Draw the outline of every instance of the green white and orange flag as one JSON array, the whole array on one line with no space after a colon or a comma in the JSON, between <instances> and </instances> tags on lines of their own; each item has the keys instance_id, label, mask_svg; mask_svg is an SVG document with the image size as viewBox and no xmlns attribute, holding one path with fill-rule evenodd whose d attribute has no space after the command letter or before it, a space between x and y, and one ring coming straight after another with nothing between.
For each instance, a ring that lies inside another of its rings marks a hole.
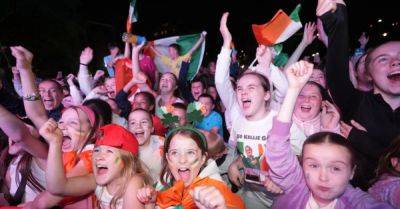
<instances>
[{"instance_id":1,"label":"green white and orange flag","mask_svg":"<svg viewBox=\"0 0 400 209\"><path fill-rule=\"evenodd\" d=\"M184 55L189 52L192 47L194 46L201 36L201 32L197 34L186 35L180 36L175 36L159 39L149 42L149 44L153 46L157 51L164 55L168 56L168 49L169 45L174 44L178 44L180 47L180 55ZM193 53L191 57L188 71L186 76L186 80L192 80L198 72L202 62L205 50L205 39L199 47ZM156 56L149 47L146 47L143 52L153 58L154 62L161 73L170 72L170 68L162 62L160 57Z\"/></svg>"},{"instance_id":2,"label":"green white and orange flag","mask_svg":"<svg viewBox=\"0 0 400 209\"><path fill-rule=\"evenodd\" d=\"M136 0L132 0L130 3L129 9L129 13L126 25L127 32L130 33L132 30L132 23L137 22L138 18L138 12L136 6Z\"/></svg>"},{"instance_id":3,"label":"green white and orange flag","mask_svg":"<svg viewBox=\"0 0 400 209\"><path fill-rule=\"evenodd\" d=\"M259 44L270 46L284 42L300 29L302 26L299 16L299 12L301 8L301 6L299 3L289 17L283 10L279 10L272 19L268 22L264 24L260 25L252 24L252 29L256 39Z\"/></svg>"}]
</instances>

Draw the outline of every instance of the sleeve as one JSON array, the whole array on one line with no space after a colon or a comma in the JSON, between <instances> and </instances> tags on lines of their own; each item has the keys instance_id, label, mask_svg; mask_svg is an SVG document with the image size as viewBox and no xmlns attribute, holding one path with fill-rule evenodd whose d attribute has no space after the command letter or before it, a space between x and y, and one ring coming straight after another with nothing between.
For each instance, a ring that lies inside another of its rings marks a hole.
<instances>
[{"instance_id":1,"label":"sleeve","mask_svg":"<svg viewBox=\"0 0 400 209\"><path fill-rule=\"evenodd\" d=\"M327 33L329 42L327 52L326 72L327 78L327 85L332 95L334 101L339 107L342 112L344 120L350 119L352 112L358 105L361 99L361 93L354 88L350 80L349 71L349 55L348 51L349 47L348 22L346 6L338 4L336 12L328 12L320 17L324 25L324 29Z\"/></svg>"},{"instance_id":2,"label":"sleeve","mask_svg":"<svg viewBox=\"0 0 400 209\"><path fill-rule=\"evenodd\" d=\"M23 96L22 89L22 87L21 80L16 80L14 79L12 80L14 89L17 94L21 97Z\"/></svg>"},{"instance_id":3,"label":"sleeve","mask_svg":"<svg viewBox=\"0 0 400 209\"><path fill-rule=\"evenodd\" d=\"M226 109L230 114L230 118L233 122L240 114L240 112L236 97L236 94L230 81L229 76L229 67L231 59L230 56L231 49L222 48L217 60L215 78L215 83L217 91L220 96L221 100Z\"/></svg>"},{"instance_id":4,"label":"sleeve","mask_svg":"<svg viewBox=\"0 0 400 209\"><path fill-rule=\"evenodd\" d=\"M295 154L293 152L290 145L289 138L291 123L285 123L281 122L274 118L272 128L269 134L267 139L265 157L266 155L267 162L270 167L269 173L272 181L278 184L284 191L288 191L301 181L303 177L302 169Z\"/></svg>"},{"instance_id":5,"label":"sleeve","mask_svg":"<svg viewBox=\"0 0 400 209\"><path fill-rule=\"evenodd\" d=\"M92 88L92 82L93 78L92 77L89 73L87 69L80 69L78 73L77 79L79 84L80 88L85 95L87 95L91 92Z\"/></svg>"},{"instance_id":6,"label":"sleeve","mask_svg":"<svg viewBox=\"0 0 400 209\"><path fill-rule=\"evenodd\" d=\"M355 149L363 154L364 156L368 156L374 158L372 159L377 159L383 154L379 151L385 150L385 149L379 141L373 139L368 136L367 132L362 131L355 128L353 128L350 133L348 138L354 148Z\"/></svg>"},{"instance_id":7,"label":"sleeve","mask_svg":"<svg viewBox=\"0 0 400 209\"><path fill-rule=\"evenodd\" d=\"M69 87L70 91L70 96L71 94L73 104L75 105L79 105L81 104L83 99L80 92L76 86L74 85L73 85Z\"/></svg>"}]
</instances>

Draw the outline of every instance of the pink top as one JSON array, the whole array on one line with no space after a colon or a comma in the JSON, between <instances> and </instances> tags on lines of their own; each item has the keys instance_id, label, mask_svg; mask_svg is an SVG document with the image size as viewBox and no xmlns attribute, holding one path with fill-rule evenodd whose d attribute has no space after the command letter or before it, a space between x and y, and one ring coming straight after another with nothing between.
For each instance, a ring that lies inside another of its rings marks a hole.
<instances>
[{"instance_id":1,"label":"pink top","mask_svg":"<svg viewBox=\"0 0 400 209\"><path fill-rule=\"evenodd\" d=\"M153 85L156 81L156 77L155 75L157 71L157 68L150 56L145 55L144 54L140 60L139 64L140 66L140 70L148 76L152 83Z\"/></svg>"}]
</instances>

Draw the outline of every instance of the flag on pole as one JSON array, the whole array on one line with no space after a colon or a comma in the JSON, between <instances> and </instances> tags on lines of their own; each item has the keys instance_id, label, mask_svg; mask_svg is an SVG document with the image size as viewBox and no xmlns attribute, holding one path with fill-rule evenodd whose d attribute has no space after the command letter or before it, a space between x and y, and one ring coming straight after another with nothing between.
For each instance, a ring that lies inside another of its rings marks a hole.
<instances>
[{"instance_id":1,"label":"flag on pole","mask_svg":"<svg viewBox=\"0 0 400 209\"><path fill-rule=\"evenodd\" d=\"M136 0L131 0L129 8L129 13L126 25L127 32L130 33L132 29L131 24L135 22L137 22L138 18L138 14L136 6Z\"/></svg>"},{"instance_id":2,"label":"flag on pole","mask_svg":"<svg viewBox=\"0 0 400 209\"><path fill-rule=\"evenodd\" d=\"M157 51L163 55L168 56L168 49L169 45L174 44L178 44L180 47L180 54L185 56L201 37L201 33L197 34L186 35L180 36L174 36L155 40L150 42L150 43ZM205 50L205 39L198 48L194 51L191 57L188 71L186 77L187 80L192 80L198 72L202 62ZM162 73L171 72L171 69L162 61L161 57L155 55L152 50L147 47L148 50L144 50L144 53L148 55L153 58L154 62L156 65L158 70ZM175 75L178 77L180 75Z\"/></svg>"},{"instance_id":3,"label":"flag on pole","mask_svg":"<svg viewBox=\"0 0 400 209\"><path fill-rule=\"evenodd\" d=\"M253 32L258 43L269 46L284 42L300 29L302 26L299 16L299 12L301 8L301 6L299 3L289 17L283 10L279 10L272 19L268 22L264 24L260 25L252 24Z\"/></svg>"}]
</instances>

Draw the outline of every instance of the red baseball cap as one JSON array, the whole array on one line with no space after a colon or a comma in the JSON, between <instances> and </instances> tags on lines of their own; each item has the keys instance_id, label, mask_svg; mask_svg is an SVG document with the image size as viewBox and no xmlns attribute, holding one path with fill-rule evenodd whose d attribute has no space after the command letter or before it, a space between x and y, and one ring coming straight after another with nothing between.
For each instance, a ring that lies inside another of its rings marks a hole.
<instances>
[{"instance_id":1,"label":"red baseball cap","mask_svg":"<svg viewBox=\"0 0 400 209\"><path fill-rule=\"evenodd\" d=\"M121 126L114 124L110 124L104 126L99 129L99 133L96 140L96 145L104 145L113 147L131 152L134 156L138 156L138 147L139 145L137 140L135 136L129 131Z\"/></svg>"}]
</instances>

